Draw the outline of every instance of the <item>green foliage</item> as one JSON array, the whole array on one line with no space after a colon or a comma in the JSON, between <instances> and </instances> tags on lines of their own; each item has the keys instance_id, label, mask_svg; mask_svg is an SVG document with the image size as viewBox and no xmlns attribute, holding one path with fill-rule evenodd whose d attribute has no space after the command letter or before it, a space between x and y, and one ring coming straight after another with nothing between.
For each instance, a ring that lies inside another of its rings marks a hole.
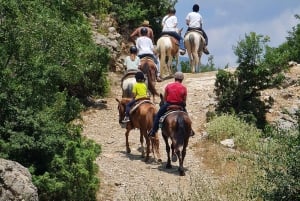
<instances>
[{"instance_id":1,"label":"green foliage","mask_svg":"<svg viewBox=\"0 0 300 201\"><path fill-rule=\"evenodd\" d=\"M216 142L219 142L226 139L233 138L236 145L239 149L250 151L255 151L255 146L256 148L258 141L259 143L259 138L261 135L261 131L259 130L254 126L249 124L237 117L236 116L223 114L223 115L216 117L210 121L208 125L207 130L209 134L209 138Z\"/></svg>"},{"instance_id":2,"label":"green foliage","mask_svg":"<svg viewBox=\"0 0 300 201\"><path fill-rule=\"evenodd\" d=\"M217 112L227 112L234 113L238 115L249 122L254 123L260 128L264 127L266 123L265 116L266 111L268 108L265 103L260 100L260 91L276 85L277 84L281 83L284 78L282 73L280 72L285 68L279 65L283 63L283 57L276 59L278 60L271 59L278 55L278 51L267 46L266 44L269 40L269 38L252 32L248 35L245 35L245 39L239 41L237 46L233 49L238 58L239 65L234 73L223 71L219 71L217 77L215 90L219 100L217 108Z\"/></svg>"},{"instance_id":3,"label":"green foliage","mask_svg":"<svg viewBox=\"0 0 300 201\"><path fill-rule=\"evenodd\" d=\"M0 1L0 77L1 81L0 86L0 153L1 157L20 162L24 166L29 167L33 177L33 181L37 187L41 196L40 200L95 200L98 182L96 178L97 169L93 162L100 151L97 145L81 137L81 125L72 125L72 121L80 117L80 112L83 108L81 101L88 96L96 95L103 96L107 93L108 85L106 78L108 59L108 50L96 46L93 41L88 23L83 16L84 12L95 12L100 7L94 7L98 1L73 1L63 2L17 1Z\"/></svg>"},{"instance_id":4,"label":"green foliage","mask_svg":"<svg viewBox=\"0 0 300 201\"><path fill-rule=\"evenodd\" d=\"M257 186L260 193L264 200L272 200L278 201L287 200L300 200L300 193L300 152L299 148L300 144L300 132L291 130L289 131L280 131L272 130L272 137L262 145L260 151L259 149L258 166L265 172L264 177L258 179L260 185Z\"/></svg>"},{"instance_id":5,"label":"green foliage","mask_svg":"<svg viewBox=\"0 0 300 201\"><path fill-rule=\"evenodd\" d=\"M155 35L156 40L161 32L161 21L164 15L166 15L169 7L174 6L177 0L161 0L141 1L135 0L131 1L117 0L111 0L112 4L110 12L115 13L114 17L116 18L118 23L120 26L120 32L124 34L130 30L134 29L141 24L142 21L146 19L149 20Z\"/></svg>"}]
</instances>

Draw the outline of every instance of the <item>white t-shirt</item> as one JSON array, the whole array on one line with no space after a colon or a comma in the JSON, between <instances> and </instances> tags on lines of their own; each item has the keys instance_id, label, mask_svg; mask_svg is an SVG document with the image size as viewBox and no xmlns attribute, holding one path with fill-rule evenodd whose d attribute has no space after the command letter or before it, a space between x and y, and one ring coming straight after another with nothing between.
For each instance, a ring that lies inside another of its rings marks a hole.
<instances>
[{"instance_id":1,"label":"white t-shirt","mask_svg":"<svg viewBox=\"0 0 300 201\"><path fill-rule=\"evenodd\" d=\"M129 57L131 56L127 56L126 58L125 56L124 63L125 67L126 65L127 71L130 70L138 70L138 67L140 63L140 59L137 55L135 58L135 60L133 60Z\"/></svg>"},{"instance_id":2,"label":"white t-shirt","mask_svg":"<svg viewBox=\"0 0 300 201\"><path fill-rule=\"evenodd\" d=\"M188 14L185 19L187 19L185 20L189 22L189 23L188 27L193 28L199 28L201 27L202 29L203 20L202 15L197 12L192 12L188 13Z\"/></svg>"},{"instance_id":3,"label":"white t-shirt","mask_svg":"<svg viewBox=\"0 0 300 201\"><path fill-rule=\"evenodd\" d=\"M145 36L140 36L142 37L138 37L136 41L136 46L138 50L138 55L147 54L154 54L153 50L154 48L154 46L151 39L150 38Z\"/></svg>"},{"instance_id":4,"label":"white t-shirt","mask_svg":"<svg viewBox=\"0 0 300 201\"><path fill-rule=\"evenodd\" d=\"M162 21L163 28L162 30L163 32L168 31L177 31L177 22L178 24L177 17L175 15L169 16L168 15L164 17Z\"/></svg>"}]
</instances>

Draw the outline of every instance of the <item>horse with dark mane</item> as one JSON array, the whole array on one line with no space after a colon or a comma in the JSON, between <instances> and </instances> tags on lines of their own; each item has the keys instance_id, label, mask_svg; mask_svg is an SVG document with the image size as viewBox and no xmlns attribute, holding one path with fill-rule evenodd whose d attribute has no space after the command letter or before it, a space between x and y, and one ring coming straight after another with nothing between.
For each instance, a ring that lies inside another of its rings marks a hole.
<instances>
[{"instance_id":1,"label":"horse with dark mane","mask_svg":"<svg viewBox=\"0 0 300 201\"><path fill-rule=\"evenodd\" d=\"M192 73L199 72L200 70L201 58L203 53L203 49L205 45L205 40L201 32L197 30L192 30L188 32L187 32L184 38L184 43L189 57L189 61L191 68Z\"/></svg>"},{"instance_id":2,"label":"horse with dark mane","mask_svg":"<svg viewBox=\"0 0 300 201\"><path fill-rule=\"evenodd\" d=\"M142 153L142 157L145 157L145 163L149 160L151 149L155 159L157 159L160 163L161 159L159 148L159 137L152 138L148 137L147 133L152 127L154 117L157 111L155 106L153 102L148 99L139 99L136 104L131 110L129 115L130 121L126 123L126 130L125 134L126 140L126 150L129 154L131 151L129 144L129 139L128 141L130 131L136 128L140 130L140 140ZM119 120L120 126L124 125L122 121L125 115L126 104L132 99L126 98L122 98L121 100L117 99L115 100L118 102ZM146 156L145 156L144 139L146 140Z\"/></svg>"},{"instance_id":3,"label":"horse with dark mane","mask_svg":"<svg viewBox=\"0 0 300 201\"><path fill-rule=\"evenodd\" d=\"M163 138L165 142L166 146L167 158L168 156L166 168L172 168L171 162L170 149L172 156L172 162L176 162L178 157L179 163L178 171L180 176L185 176L185 171L183 165L184 159L186 155L186 150L192 131L192 124L191 120L186 112L180 106L172 105L168 107L168 112L161 118L163 118L161 130ZM163 98L162 93L160 96L161 100L161 105L163 102ZM171 145L170 147L169 140L171 138Z\"/></svg>"},{"instance_id":4,"label":"horse with dark mane","mask_svg":"<svg viewBox=\"0 0 300 201\"><path fill-rule=\"evenodd\" d=\"M155 87L156 83L157 71L156 65L152 59L153 58L145 57L140 60L141 64L139 68L146 76L146 80L149 92L151 93L153 100L154 103L155 101L155 96L159 96L159 95Z\"/></svg>"}]
</instances>

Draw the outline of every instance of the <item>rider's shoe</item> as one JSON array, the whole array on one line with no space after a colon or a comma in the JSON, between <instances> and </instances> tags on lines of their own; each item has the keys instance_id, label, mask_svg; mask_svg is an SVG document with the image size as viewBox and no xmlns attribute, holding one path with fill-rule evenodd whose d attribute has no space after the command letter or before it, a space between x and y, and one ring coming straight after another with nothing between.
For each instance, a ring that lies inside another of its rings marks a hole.
<instances>
[{"instance_id":1,"label":"rider's shoe","mask_svg":"<svg viewBox=\"0 0 300 201\"><path fill-rule=\"evenodd\" d=\"M210 53L207 48L206 45L203 49L203 52L208 55L210 54Z\"/></svg>"},{"instance_id":2,"label":"rider's shoe","mask_svg":"<svg viewBox=\"0 0 300 201\"><path fill-rule=\"evenodd\" d=\"M180 55L184 55L186 52L186 50L184 49L180 49L179 51Z\"/></svg>"},{"instance_id":3,"label":"rider's shoe","mask_svg":"<svg viewBox=\"0 0 300 201\"><path fill-rule=\"evenodd\" d=\"M122 121L122 123L126 123L130 121L129 117L126 116Z\"/></svg>"}]
</instances>

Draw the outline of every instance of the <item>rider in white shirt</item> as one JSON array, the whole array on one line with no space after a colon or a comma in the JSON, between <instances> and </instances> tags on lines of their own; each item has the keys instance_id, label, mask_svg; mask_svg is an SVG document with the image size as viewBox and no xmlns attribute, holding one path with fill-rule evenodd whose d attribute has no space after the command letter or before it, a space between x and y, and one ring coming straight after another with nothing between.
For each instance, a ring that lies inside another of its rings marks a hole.
<instances>
[{"instance_id":1,"label":"rider in white shirt","mask_svg":"<svg viewBox=\"0 0 300 201\"><path fill-rule=\"evenodd\" d=\"M193 11L189 13L188 14L185 19L186 19L186 23L188 26L187 32L191 30L198 30L202 32L205 40L206 44L203 50L203 51L205 54L209 54L209 52L207 48L208 42L208 38L204 30L202 29L203 19L200 13L199 14L199 9L200 9L198 4L194 4L193 7Z\"/></svg>"},{"instance_id":2,"label":"rider in white shirt","mask_svg":"<svg viewBox=\"0 0 300 201\"><path fill-rule=\"evenodd\" d=\"M170 8L169 11L168 15L165 16L162 21L162 25L163 27L161 35L166 34L172 36L177 39L179 43L180 53L181 55L185 54L185 49L183 39L181 35L177 33L178 29L177 27L178 21L176 16L175 15L176 11L174 8Z\"/></svg>"},{"instance_id":3,"label":"rider in white shirt","mask_svg":"<svg viewBox=\"0 0 300 201\"><path fill-rule=\"evenodd\" d=\"M148 30L144 27L141 30L141 34L142 36L137 38L136 42L136 46L138 50L138 57L141 59L145 57L149 57L153 59L154 63L156 64L157 72L157 80L158 82L162 81L160 77L159 78L160 72L159 73L160 68L159 63L157 58L154 54L154 46L152 41L147 35Z\"/></svg>"}]
</instances>

